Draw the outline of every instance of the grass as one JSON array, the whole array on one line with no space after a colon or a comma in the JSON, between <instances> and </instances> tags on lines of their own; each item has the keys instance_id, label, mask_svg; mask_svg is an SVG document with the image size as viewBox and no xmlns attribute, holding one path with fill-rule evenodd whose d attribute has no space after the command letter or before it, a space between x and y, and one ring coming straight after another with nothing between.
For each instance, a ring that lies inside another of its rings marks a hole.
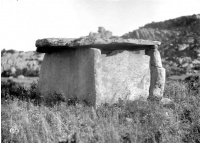
<instances>
[{"instance_id":1,"label":"grass","mask_svg":"<svg viewBox=\"0 0 200 143\"><path fill-rule=\"evenodd\" d=\"M173 107L162 105L164 104L154 105L142 100L131 101L125 102L120 100L119 102L113 105L104 104L95 109L77 101L60 101L53 103L48 100L48 103L42 101L37 90L37 84L33 84L29 89L12 82L10 83L2 83L2 89L1 94L2 98L1 109L1 142L4 143L8 142L33 143L37 142L42 143L57 143L55 142L72 143L151 143L155 142L164 143L200 143L200 100L199 89L195 91L188 88L187 84L178 82L167 82L164 94L164 96L173 100Z\"/></svg>"}]
</instances>

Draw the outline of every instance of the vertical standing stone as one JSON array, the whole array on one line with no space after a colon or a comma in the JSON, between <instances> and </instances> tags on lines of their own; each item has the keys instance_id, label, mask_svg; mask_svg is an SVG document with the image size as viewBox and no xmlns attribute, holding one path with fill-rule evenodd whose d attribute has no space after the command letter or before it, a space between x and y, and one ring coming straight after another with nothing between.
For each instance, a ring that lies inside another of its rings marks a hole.
<instances>
[{"instance_id":1,"label":"vertical standing stone","mask_svg":"<svg viewBox=\"0 0 200 143\"><path fill-rule=\"evenodd\" d=\"M72 98L74 97L77 85L77 76L76 72L77 68L77 63L75 58L75 54L76 50L71 49L73 50L65 50L61 52L47 53L45 54L41 67L40 71L40 75L38 85L39 83L39 89L41 93L44 98L45 99L49 97L56 92L56 93L60 94L66 99Z\"/></svg>"},{"instance_id":2,"label":"vertical standing stone","mask_svg":"<svg viewBox=\"0 0 200 143\"><path fill-rule=\"evenodd\" d=\"M76 52L77 66L78 66L76 71L78 72L77 75L77 88L76 95L79 100L85 101L89 105L95 106L96 104L96 100L97 102L100 95L101 97L100 92L100 85L101 77L100 79L101 71L101 51L98 49L92 48L88 48L90 49L77 49Z\"/></svg>"},{"instance_id":3,"label":"vertical standing stone","mask_svg":"<svg viewBox=\"0 0 200 143\"><path fill-rule=\"evenodd\" d=\"M75 49L65 50L61 52L46 53L41 67L39 83L39 89L42 94L44 98L48 98L50 94L54 94L55 92L62 95L65 99L74 98L78 98L78 99L86 102L90 105L96 106L95 105L101 95L100 81L101 81L100 74L101 76L101 50L92 48L86 48L88 49L82 48L84 49Z\"/></svg>"},{"instance_id":4,"label":"vertical standing stone","mask_svg":"<svg viewBox=\"0 0 200 143\"><path fill-rule=\"evenodd\" d=\"M155 45L154 48L151 49L147 49L145 52L145 54L150 56L150 76L151 74L150 82L149 95L148 100L151 101L160 101L162 99L164 90L165 80L165 70L162 66L162 63L160 54L157 48L157 45Z\"/></svg>"},{"instance_id":5,"label":"vertical standing stone","mask_svg":"<svg viewBox=\"0 0 200 143\"><path fill-rule=\"evenodd\" d=\"M94 105L97 106L98 106L102 103L101 99L102 100L101 96L102 97L101 93L102 95L102 65L101 50L94 48L92 48L90 49L94 56L93 55L94 59L94 81L95 97L95 101Z\"/></svg>"}]
</instances>

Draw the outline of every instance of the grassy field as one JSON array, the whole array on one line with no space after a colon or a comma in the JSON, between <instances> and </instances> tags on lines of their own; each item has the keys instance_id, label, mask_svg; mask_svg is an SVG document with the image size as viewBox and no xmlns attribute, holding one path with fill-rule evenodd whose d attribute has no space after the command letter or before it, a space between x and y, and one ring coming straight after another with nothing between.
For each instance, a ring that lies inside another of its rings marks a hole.
<instances>
[{"instance_id":1,"label":"grassy field","mask_svg":"<svg viewBox=\"0 0 200 143\"><path fill-rule=\"evenodd\" d=\"M62 102L59 97L46 101L42 101L41 95L37 92L37 84L34 84L28 88L12 82L2 83L1 98L2 98L1 107L1 142L4 143L10 142L39 143L62 143L132 143L200 143L200 89L192 90L184 83L176 82L167 82L165 90L164 97L169 98L174 101L166 105L163 104L155 105L142 100L124 102L123 100L114 105L109 105L105 104L96 109L89 107L84 104L76 100Z\"/></svg>"}]
</instances>

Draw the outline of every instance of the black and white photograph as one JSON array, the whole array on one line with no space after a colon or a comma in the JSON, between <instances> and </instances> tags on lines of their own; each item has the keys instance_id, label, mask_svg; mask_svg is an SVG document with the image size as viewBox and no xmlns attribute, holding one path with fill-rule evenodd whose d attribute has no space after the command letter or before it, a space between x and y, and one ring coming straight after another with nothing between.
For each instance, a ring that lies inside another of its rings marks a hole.
<instances>
[{"instance_id":1,"label":"black and white photograph","mask_svg":"<svg viewBox=\"0 0 200 143\"><path fill-rule=\"evenodd\" d=\"M1 143L7 143L200 143L200 0L0 0L0 36L1 58Z\"/></svg>"}]
</instances>

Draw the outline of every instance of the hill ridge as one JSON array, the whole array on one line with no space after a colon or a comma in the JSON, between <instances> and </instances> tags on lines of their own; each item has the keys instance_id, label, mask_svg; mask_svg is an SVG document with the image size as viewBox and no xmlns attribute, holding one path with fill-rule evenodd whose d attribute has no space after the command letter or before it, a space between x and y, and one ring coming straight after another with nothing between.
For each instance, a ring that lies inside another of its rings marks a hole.
<instances>
[{"instance_id":1,"label":"hill ridge","mask_svg":"<svg viewBox=\"0 0 200 143\"><path fill-rule=\"evenodd\" d=\"M124 38L131 38L149 40L161 41L162 43L159 48L163 61L164 66L167 70L168 76L170 75L183 74L192 73L196 73L200 72L200 14L193 14L195 15L188 16L184 16L172 19L159 22L154 22L144 25L144 26L123 35L121 36Z\"/></svg>"}]
</instances>

